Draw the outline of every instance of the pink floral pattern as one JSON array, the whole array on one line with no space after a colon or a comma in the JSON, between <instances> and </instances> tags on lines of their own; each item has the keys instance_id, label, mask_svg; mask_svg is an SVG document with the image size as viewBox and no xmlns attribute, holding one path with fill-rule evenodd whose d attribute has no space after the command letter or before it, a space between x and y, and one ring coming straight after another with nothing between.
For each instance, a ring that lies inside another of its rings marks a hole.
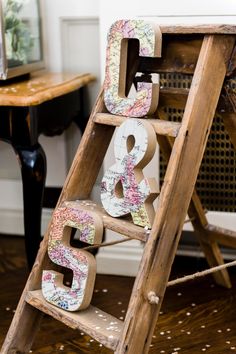
<instances>
[{"instance_id":1,"label":"pink floral pattern","mask_svg":"<svg viewBox=\"0 0 236 354\"><path fill-rule=\"evenodd\" d=\"M115 114L132 117L143 117L151 112L150 112L152 100L153 84L152 83L138 82L137 93L135 98L120 97L119 92L120 68L120 60L122 40L127 39L137 38L140 43L139 55L150 57L155 56L155 31L153 27L150 23L140 20L119 20L112 25L108 36L108 43L106 57L106 67L104 87L104 102L109 112ZM159 99L157 98L156 106L151 110L154 111Z\"/></svg>"},{"instance_id":2,"label":"pink floral pattern","mask_svg":"<svg viewBox=\"0 0 236 354\"><path fill-rule=\"evenodd\" d=\"M107 170L102 180L101 187L101 199L103 206L107 213L114 217L124 216L130 213L134 223L140 226L146 226L151 227L154 211L153 206L146 207L147 199L154 200L158 194L158 188L157 183L153 183L155 188L149 186L149 179L143 177L141 170L152 158L155 152L156 144L156 135L151 125L146 120L145 122L137 119L132 119L125 122L118 128L114 142L114 147L116 163ZM132 135L135 139L134 145L129 153L127 150L127 140ZM122 195L119 196L116 189L118 183L122 185Z\"/></svg>"},{"instance_id":3,"label":"pink floral pattern","mask_svg":"<svg viewBox=\"0 0 236 354\"><path fill-rule=\"evenodd\" d=\"M94 257L89 253L80 249L70 247L70 228L77 228L80 232L80 240L87 243L91 244L100 242L102 237L102 232L97 230L96 225L98 221L97 217L95 223L94 215L90 212L83 210L73 202L73 204L68 202L62 206L57 208L54 213L49 237L48 248L48 254L51 260L56 264L72 270L73 276L71 287L63 285L63 274L54 271L44 270L42 278L42 293L47 301L59 307L69 311L74 311L87 307L90 302L92 294L96 271L96 263ZM99 230L102 230L102 221L100 221Z\"/></svg>"}]
</instances>

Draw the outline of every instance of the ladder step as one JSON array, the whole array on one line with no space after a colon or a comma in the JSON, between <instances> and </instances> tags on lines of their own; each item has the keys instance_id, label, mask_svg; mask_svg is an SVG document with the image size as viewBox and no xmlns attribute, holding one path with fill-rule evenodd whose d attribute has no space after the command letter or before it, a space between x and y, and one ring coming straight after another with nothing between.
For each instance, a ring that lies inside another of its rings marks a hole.
<instances>
[{"instance_id":1,"label":"ladder step","mask_svg":"<svg viewBox=\"0 0 236 354\"><path fill-rule=\"evenodd\" d=\"M181 123L175 122L166 121L158 119L154 119L148 118L148 122L151 123L157 135L163 135L171 137L177 137L179 130L181 126ZM129 118L120 116L118 115L114 115L107 113L98 113L94 116L93 121L100 124L115 126L119 126ZM141 119L147 120L147 118L138 118Z\"/></svg>"},{"instance_id":2,"label":"ladder step","mask_svg":"<svg viewBox=\"0 0 236 354\"><path fill-rule=\"evenodd\" d=\"M40 289L33 291L29 291L26 296L25 301L32 306L36 308L44 313L49 315L57 320L62 322L73 329L78 329L84 332L96 340L101 343L106 347L110 349L115 350L117 346L123 326L123 322L111 315L106 313L95 307L90 305L88 309L76 312L69 312L62 309L56 307L48 303L44 298Z\"/></svg>"},{"instance_id":3,"label":"ladder step","mask_svg":"<svg viewBox=\"0 0 236 354\"><path fill-rule=\"evenodd\" d=\"M207 225L206 226L206 230L208 233L208 239L210 242L214 241L218 243L227 247L235 248L236 246L236 231L230 230L217 226L209 224Z\"/></svg>"},{"instance_id":4,"label":"ladder step","mask_svg":"<svg viewBox=\"0 0 236 354\"><path fill-rule=\"evenodd\" d=\"M102 218L105 229L106 228L133 239L139 240L146 243L148 235L147 230L139 226L133 224L133 222L128 220L125 218L114 218L110 216L106 212L103 207L90 200L77 200L75 201L66 201L65 203L66 205L74 208L79 207L89 211L95 212Z\"/></svg>"},{"instance_id":5,"label":"ladder step","mask_svg":"<svg viewBox=\"0 0 236 354\"><path fill-rule=\"evenodd\" d=\"M185 108L189 92L189 90L187 89L175 88L171 88L165 87L160 89L160 94L159 98L158 107L169 107L177 109L183 109Z\"/></svg>"}]
</instances>

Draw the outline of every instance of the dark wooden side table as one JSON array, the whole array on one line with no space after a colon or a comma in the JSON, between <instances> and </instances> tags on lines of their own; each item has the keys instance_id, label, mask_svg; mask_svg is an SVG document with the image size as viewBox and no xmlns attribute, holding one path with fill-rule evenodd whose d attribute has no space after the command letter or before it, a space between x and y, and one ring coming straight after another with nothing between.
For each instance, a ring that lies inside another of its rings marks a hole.
<instances>
[{"instance_id":1,"label":"dark wooden side table","mask_svg":"<svg viewBox=\"0 0 236 354\"><path fill-rule=\"evenodd\" d=\"M40 134L52 136L62 133L67 127L74 120L83 132L87 122L83 109L83 87L95 79L91 74L86 74L76 75L65 73L48 73L44 71L40 71L33 74L28 78L8 83L2 83L0 86L0 139L11 144L18 158L21 169L23 188L25 240L27 260L30 267L32 266L40 244L41 238L41 222L42 206L46 175L46 157L43 149L38 142L38 138ZM60 158L58 155L58 163L60 163Z\"/></svg>"}]
</instances>

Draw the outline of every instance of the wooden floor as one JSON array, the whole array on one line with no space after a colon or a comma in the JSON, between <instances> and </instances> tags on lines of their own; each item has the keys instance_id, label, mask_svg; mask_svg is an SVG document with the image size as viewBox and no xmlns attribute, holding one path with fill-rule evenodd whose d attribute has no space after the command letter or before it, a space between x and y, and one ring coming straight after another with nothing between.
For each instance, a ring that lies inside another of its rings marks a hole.
<instances>
[{"instance_id":1,"label":"wooden floor","mask_svg":"<svg viewBox=\"0 0 236 354\"><path fill-rule=\"evenodd\" d=\"M234 286L230 291L214 285L211 277L193 281L168 289L150 349L150 353L177 354L184 354L207 353L222 354L236 352L236 270L231 269L231 276ZM0 344L2 344L16 307L20 295L27 277L27 271L24 256L23 238L6 237L0 236L0 281L1 285L0 296ZM80 353L95 353L106 354L111 352L83 333L69 329L60 323L46 316L31 351L36 354L63 353L69 354ZM106 276L98 275L97 277L94 295L92 303L97 306L121 319L124 319L130 293L132 287L133 279L128 277ZM174 267L174 276L184 273L189 273L205 266L201 260L188 258L177 258Z\"/></svg>"}]
</instances>

